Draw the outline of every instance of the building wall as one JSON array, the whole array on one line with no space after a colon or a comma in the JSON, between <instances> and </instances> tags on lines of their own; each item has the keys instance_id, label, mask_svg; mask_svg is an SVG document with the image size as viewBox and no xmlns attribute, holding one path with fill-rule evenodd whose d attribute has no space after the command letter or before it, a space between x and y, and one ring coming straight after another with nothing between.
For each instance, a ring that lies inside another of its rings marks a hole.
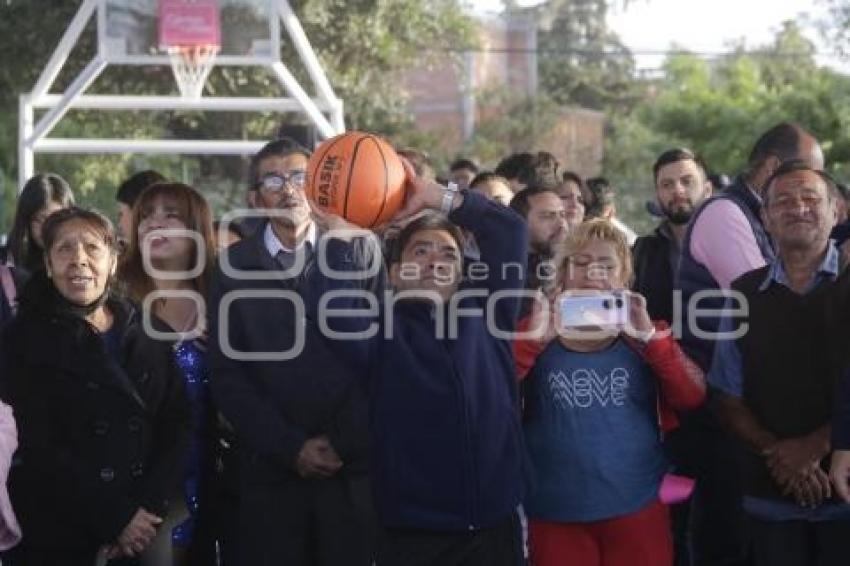
<instances>
[{"instance_id":1,"label":"building wall","mask_svg":"<svg viewBox=\"0 0 850 566\"><path fill-rule=\"evenodd\" d=\"M457 59L447 57L442 64L410 70L403 78L402 83L410 98L409 107L419 128L438 134L444 150L450 153L457 153L474 132L475 123L482 115L491 116L501 111L498 107L482 107L473 94L481 91L504 90L514 95L519 94L534 96L537 91L536 23L530 15L521 14L509 20L497 19L482 21L480 27L480 51L456 54ZM565 166L584 175L599 175L603 144L604 116L600 113L583 109L563 108L555 118L555 124L550 134L540 140L537 147L528 150L545 149L554 153Z\"/></svg>"}]
</instances>

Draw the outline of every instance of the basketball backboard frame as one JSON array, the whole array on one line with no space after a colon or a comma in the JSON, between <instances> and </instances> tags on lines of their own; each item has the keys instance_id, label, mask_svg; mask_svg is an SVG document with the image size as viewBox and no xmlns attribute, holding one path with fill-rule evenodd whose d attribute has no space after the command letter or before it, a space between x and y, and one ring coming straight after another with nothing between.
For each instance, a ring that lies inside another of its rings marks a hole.
<instances>
[{"instance_id":1,"label":"basketball backboard frame","mask_svg":"<svg viewBox=\"0 0 850 566\"><path fill-rule=\"evenodd\" d=\"M48 138L49 134L71 108L113 111L144 110L183 110L249 112L273 111L303 113L317 129L320 138L328 138L344 131L344 103L335 93L296 15L287 0L261 0L269 5L269 54L230 55L225 53L216 58L216 66L238 65L267 68L289 96L264 98L248 97L202 97L195 100L179 96L85 95L87 90L109 65L170 65L167 53L121 54L110 48L106 29L107 5L110 0L84 0L79 8L30 93L21 95L19 102L19 188L33 175L35 153L115 153L249 155L259 150L265 142L240 140L141 140L77 138ZM98 50L93 58L61 94L51 94L50 90L69 55L92 18L97 20ZM285 30L311 80L316 94L311 97L280 58L281 36ZM36 122L34 113L37 109L47 110Z\"/></svg>"},{"instance_id":2,"label":"basketball backboard frame","mask_svg":"<svg viewBox=\"0 0 850 566\"><path fill-rule=\"evenodd\" d=\"M121 65L169 65L168 56L164 50L158 48L156 53L143 53L129 54L116 43L114 38L110 33L108 17L111 4L118 0L97 0L104 5L98 12L98 43L100 51L110 64ZM256 43L263 41L268 43L264 48L265 54L237 54L229 53L225 50L216 57L216 66L262 66L271 64L280 59L279 55L281 50L281 17L274 17L276 0L264 0L268 7L267 12L261 17L268 17L268 33L263 36L254 38ZM156 3L156 0L144 0L152 5ZM150 44L149 48L156 49L156 45Z\"/></svg>"}]
</instances>

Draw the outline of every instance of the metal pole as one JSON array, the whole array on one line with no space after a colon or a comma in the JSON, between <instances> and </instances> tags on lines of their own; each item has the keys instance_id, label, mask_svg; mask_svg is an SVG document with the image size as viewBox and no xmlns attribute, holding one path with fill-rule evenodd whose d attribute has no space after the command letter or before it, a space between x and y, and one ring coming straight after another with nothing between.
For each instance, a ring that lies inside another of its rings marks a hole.
<instances>
[{"instance_id":1,"label":"metal pole","mask_svg":"<svg viewBox=\"0 0 850 566\"><path fill-rule=\"evenodd\" d=\"M276 62L271 65L272 70L278 78L284 88L300 103L303 110L312 120L319 130L323 138L329 138L334 136L337 132L313 102L298 82L285 65L281 62Z\"/></svg>"},{"instance_id":2,"label":"metal pole","mask_svg":"<svg viewBox=\"0 0 850 566\"><path fill-rule=\"evenodd\" d=\"M199 99L188 99L178 96L95 95L81 95L70 103L70 108L81 109L114 110L189 110L251 112L290 112L303 110L301 104L293 98L226 97L206 97ZM61 95L52 94L41 97L33 106L37 108L52 108L58 105L62 99ZM313 100L314 104L321 110L326 111L333 110L321 101Z\"/></svg>"},{"instance_id":3,"label":"metal pole","mask_svg":"<svg viewBox=\"0 0 850 566\"><path fill-rule=\"evenodd\" d=\"M280 16L296 49L300 56L319 94L330 106L337 98L317 57L298 19L287 0L279 0L278 4Z\"/></svg>"},{"instance_id":4,"label":"metal pole","mask_svg":"<svg viewBox=\"0 0 850 566\"><path fill-rule=\"evenodd\" d=\"M243 140L152 140L106 139L57 138L47 138L36 141L33 148L40 152L62 154L99 153L119 154L128 153L150 154L223 155L252 155L259 151L267 142L263 141Z\"/></svg>"},{"instance_id":5,"label":"metal pole","mask_svg":"<svg viewBox=\"0 0 850 566\"><path fill-rule=\"evenodd\" d=\"M87 23L98 4L98 0L85 0L71 22L41 74L32 91L32 96L35 100L48 93L55 80L67 59L70 52L76 44ZM49 18L51 14L43 14Z\"/></svg>"},{"instance_id":6,"label":"metal pole","mask_svg":"<svg viewBox=\"0 0 850 566\"><path fill-rule=\"evenodd\" d=\"M337 99L337 103L331 111L331 121L337 133L343 133L346 129L344 115L344 104L341 99Z\"/></svg>"},{"instance_id":7,"label":"metal pole","mask_svg":"<svg viewBox=\"0 0 850 566\"><path fill-rule=\"evenodd\" d=\"M30 100L29 95L21 95L19 99L19 129L18 152L18 192L22 189L27 180L34 174L34 152L28 141L32 135L33 125L33 108Z\"/></svg>"},{"instance_id":8,"label":"metal pole","mask_svg":"<svg viewBox=\"0 0 850 566\"><path fill-rule=\"evenodd\" d=\"M30 144L46 136L68 111L72 102L85 91L107 66L107 62L96 56L70 85L57 104L43 116L36 126L31 136L27 139Z\"/></svg>"}]
</instances>

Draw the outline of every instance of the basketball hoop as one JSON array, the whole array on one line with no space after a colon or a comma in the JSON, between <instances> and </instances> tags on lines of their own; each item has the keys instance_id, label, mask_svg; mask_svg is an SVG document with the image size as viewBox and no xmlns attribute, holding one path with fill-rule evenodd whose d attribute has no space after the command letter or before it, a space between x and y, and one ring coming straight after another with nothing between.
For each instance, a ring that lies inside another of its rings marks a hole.
<instances>
[{"instance_id":1,"label":"basketball hoop","mask_svg":"<svg viewBox=\"0 0 850 566\"><path fill-rule=\"evenodd\" d=\"M159 24L160 44L168 53L173 73L180 92L184 98L197 99L201 98L206 81L213 67L220 48L221 35L218 0L159 0Z\"/></svg>"},{"instance_id":2,"label":"basketball hoop","mask_svg":"<svg viewBox=\"0 0 850 566\"><path fill-rule=\"evenodd\" d=\"M167 48L172 70L177 84L181 94L184 98L195 99L201 98L206 81L214 65L215 59L220 49L219 45L198 45L188 46L174 45Z\"/></svg>"}]
</instances>

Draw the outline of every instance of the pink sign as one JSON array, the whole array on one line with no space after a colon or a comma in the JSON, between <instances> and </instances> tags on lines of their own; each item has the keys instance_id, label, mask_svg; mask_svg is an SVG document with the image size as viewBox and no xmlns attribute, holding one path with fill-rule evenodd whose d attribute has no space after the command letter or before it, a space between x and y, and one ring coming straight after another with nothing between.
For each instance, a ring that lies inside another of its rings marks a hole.
<instances>
[{"instance_id":1,"label":"pink sign","mask_svg":"<svg viewBox=\"0 0 850 566\"><path fill-rule=\"evenodd\" d=\"M177 46L220 45L221 41L218 0L159 0L159 42L162 47Z\"/></svg>"}]
</instances>

